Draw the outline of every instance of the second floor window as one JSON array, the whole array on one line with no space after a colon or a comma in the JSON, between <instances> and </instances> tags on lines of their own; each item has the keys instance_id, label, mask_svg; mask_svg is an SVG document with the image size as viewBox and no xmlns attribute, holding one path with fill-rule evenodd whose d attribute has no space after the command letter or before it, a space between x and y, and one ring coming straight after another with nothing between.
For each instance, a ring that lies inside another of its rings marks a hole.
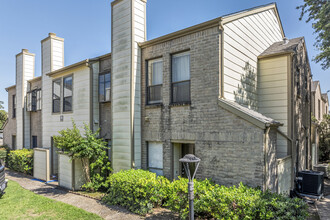
<instances>
[{"instance_id":1,"label":"second floor window","mask_svg":"<svg viewBox=\"0 0 330 220\"><path fill-rule=\"evenodd\" d=\"M12 103L13 109L12 114L12 118L16 118L16 95L13 95L12 98Z\"/></svg>"},{"instance_id":2,"label":"second floor window","mask_svg":"<svg viewBox=\"0 0 330 220\"><path fill-rule=\"evenodd\" d=\"M320 121L322 117L321 116L321 107L320 100L318 100L318 118Z\"/></svg>"},{"instance_id":3,"label":"second floor window","mask_svg":"<svg viewBox=\"0 0 330 220\"><path fill-rule=\"evenodd\" d=\"M148 61L148 67L147 71L148 75L147 76L148 78L147 83L147 92L148 104L159 103L163 102L162 101L162 93L163 73L163 64L162 59L154 59L156 60L152 60Z\"/></svg>"},{"instance_id":4,"label":"second floor window","mask_svg":"<svg viewBox=\"0 0 330 220\"><path fill-rule=\"evenodd\" d=\"M61 92L61 79L58 79L53 81L52 102L52 112L54 113L58 113L60 112Z\"/></svg>"},{"instance_id":5,"label":"second floor window","mask_svg":"<svg viewBox=\"0 0 330 220\"><path fill-rule=\"evenodd\" d=\"M73 80L72 76L68 76L70 77L65 77L63 80L63 112L73 111L72 110L72 94L73 94L72 90Z\"/></svg>"},{"instance_id":6,"label":"second floor window","mask_svg":"<svg viewBox=\"0 0 330 220\"><path fill-rule=\"evenodd\" d=\"M37 90L33 90L27 93L27 111L36 111L41 110L41 90L39 89L35 89Z\"/></svg>"},{"instance_id":7,"label":"second floor window","mask_svg":"<svg viewBox=\"0 0 330 220\"><path fill-rule=\"evenodd\" d=\"M104 73L99 75L99 102L105 102L110 101L110 94L111 96L110 90L111 92L110 84L111 82L110 73Z\"/></svg>"},{"instance_id":8,"label":"second floor window","mask_svg":"<svg viewBox=\"0 0 330 220\"><path fill-rule=\"evenodd\" d=\"M186 103L190 102L190 56L189 52L187 52L178 54L172 56L172 102L175 103Z\"/></svg>"}]
</instances>

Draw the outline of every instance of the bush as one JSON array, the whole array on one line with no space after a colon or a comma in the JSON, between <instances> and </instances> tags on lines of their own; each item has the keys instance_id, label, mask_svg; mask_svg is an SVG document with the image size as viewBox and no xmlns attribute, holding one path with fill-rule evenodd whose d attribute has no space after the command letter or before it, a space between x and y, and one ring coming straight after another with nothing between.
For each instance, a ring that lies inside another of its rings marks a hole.
<instances>
[{"instance_id":1,"label":"bush","mask_svg":"<svg viewBox=\"0 0 330 220\"><path fill-rule=\"evenodd\" d=\"M163 201L166 199L167 189L169 182L166 178L162 177L157 177L156 174L152 173L148 171L140 170L126 170L110 175L107 180L109 187L108 194L102 200L111 205L120 205L125 207L129 210L140 215L144 215L151 212L152 208L162 205Z\"/></svg>"},{"instance_id":2,"label":"bush","mask_svg":"<svg viewBox=\"0 0 330 220\"><path fill-rule=\"evenodd\" d=\"M251 188L246 186L241 183L238 187L235 186L231 187L220 186L206 179L202 181L194 181L194 189L195 197L194 201L195 215L200 218L231 219L305 219L307 215L307 206L304 201L297 199L293 199L280 195L267 192L263 192L259 189ZM181 178L179 180L175 180L169 185L168 192L168 199L165 205L171 210L179 213L181 218L183 219L187 218L189 211L187 193L187 179Z\"/></svg>"},{"instance_id":3,"label":"bush","mask_svg":"<svg viewBox=\"0 0 330 220\"><path fill-rule=\"evenodd\" d=\"M111 172L111 167L109 159L107 153L108 148L106 144L101 137L99 139L99 130L93 133L85 123L84 130L84 136L81 135L80 131L74 122L72 120L73 126L72 130L69 128L59 131L59 135L53 137L57 147L69 155L71 159L81 159L83 167L84 174L86 179L86 184L83 185L83 188L89 191L106 191L107 187L106 183L106 179Z\"/></svg>"},{"instance_id":4,"label":"bush","mask_svg":"<svg viewBox=\"0 0 330 220\"><path fill-rule=\"evenodd\" d=\"M6 158L7 154L7 150L4 148L0 147L0 160L3 159L4 160Z\"/></svg>"},{"instance_id":5,"label":"bush","mask_svg":"<svg viewBox=\"0 0 330 220\"><path fill-rule=\"evenodd\" d=\"M8 155L7 161L6 163L7 167L15 171L31 175L33 174L33 150L25 149L21 149L23 150L16 150L10 151L10 153Z\"/></svg>"}]
</instances>

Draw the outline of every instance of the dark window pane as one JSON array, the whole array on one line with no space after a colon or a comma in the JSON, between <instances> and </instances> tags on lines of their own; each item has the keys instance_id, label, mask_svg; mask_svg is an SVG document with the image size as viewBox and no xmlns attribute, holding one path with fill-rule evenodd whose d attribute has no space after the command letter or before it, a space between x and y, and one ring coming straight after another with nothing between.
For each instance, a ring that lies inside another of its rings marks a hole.
<instances>
[{"instance_id":1,"label":"dark window pane","mask_svg":"<svg viewBox=\"0 0 330 220\"><path fill-rule=\"evenodd\" d=\"M73 86L72 76L71 76L63 79L63 110L64 112L68 111L72 111L72 84Z\"/></svg>"},{"instance_id":2,"label":"dark window pane","mask_svg":"<svg viewBox=\"0 0 330 220\"><path fill-rule=\"evenodd\" d=\"M61 112L60 111L60 99L54 99L53 102L53 113Z\"/></svg>"},{"instance_id":3,"label":"dark window pane","mask_svg":"<svg viewBox=\"0 0 330 220\"><path fill-rule=\"evenodd\" d=\"M157 85L155 86L149 86L148 89L148 104L159 103L162 101L162 85Z\"/></svg>"},{"instance_id":4,"label":"dark window pane","mask_svg":"<svg viewBox=\"0 0 330 220\"><path fill-rule=\"evenodd\" d=\"M64 97L63 100L63 111L72 111L72 96L68 97Z\"/></svg>"},{"instance_id":5,"label":"dark window pane","mask_svg":"<svg viewBox=\"0 0 330 220\"><path fill-rule=\"evenodd\" d=\"M53 113L57 113L60 112L60 103L61 87L61 80L59 79L54 81L53 82Z\"/></svg>"},{"instance_id":6,"label":"dark window pane","mask_svg":"<svg viewBox=\"0 0 330 220\"><path fill-rule=\"evenodd\" d=\"M110 101L110 94L111 88L110 90L111 84L111 78L110 73L105 73L107 74L101 74L99 77L99 101L101 102L106 101Z\"/></svg>"},{"instance_id":7,"label":"dark window pane","mask_svg":"<svg viewBox=\"0 0 330 220\"><path fill-rule=\"evenodd\" d=\"M189 102L190 100L190 81L184 81L186 82L174 83L172 85L172 97L173 103Z\"/></svg>"},{"instance_id":8,"label":"dark window pane","mask_svg":"<svg viewBox=\"0 0 330 220\"><path fill-rule=\"evenodd\" d=\"M32 136L32 146L33 148L37 148L37 136Z\"/></svg>"}]
</instances>

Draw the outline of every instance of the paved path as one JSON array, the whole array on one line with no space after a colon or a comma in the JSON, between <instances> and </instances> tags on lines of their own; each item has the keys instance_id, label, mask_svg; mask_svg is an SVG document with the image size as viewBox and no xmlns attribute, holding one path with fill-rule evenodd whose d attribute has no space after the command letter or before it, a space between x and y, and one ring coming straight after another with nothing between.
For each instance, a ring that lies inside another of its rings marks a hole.
<instances>
[{"instance_id":1,"label":"paved path","mask_svg":"<svg viewBox=\"0 0 330 220\"><path fill-rule=\"evenodd\" d=\"M107 206L98 201L94 199L89 198L71 193L68 191L56 186L47 184L37 181L32 180L31 177L7 170L6 173L6 178L14 181L20 184L24 188L29 190L37 194L39 194L49 198L69 204L85 210L89 212L94 213L100 216L105 219L118 220L129 220L142 219L143 217L133 214L124 209L120 207L111 206Z\"/></svg>"},{"instance_id":2,"label":"paved path","mask_svg":"<svg viewBox=\"0 0 330 220\"><path fill-rule=\"evenodd\" d=\"M316 202L316 205L317 209L320 219L321 220L330 220L330 179L325 178L324 181L324 194L325 198L321 200Z\"/></svg>"},{"instance_id":3,"label":"paved path","mask_svg":"<svg viewBox=\"0 0 330 220\"><path fill-rule=\"evenodd\" d=\"M325 198L321 200L316 203L317 210L320 218L320 220L330 220L330 195L326 196L325 197Z\"/></svg>"}]
</instances>

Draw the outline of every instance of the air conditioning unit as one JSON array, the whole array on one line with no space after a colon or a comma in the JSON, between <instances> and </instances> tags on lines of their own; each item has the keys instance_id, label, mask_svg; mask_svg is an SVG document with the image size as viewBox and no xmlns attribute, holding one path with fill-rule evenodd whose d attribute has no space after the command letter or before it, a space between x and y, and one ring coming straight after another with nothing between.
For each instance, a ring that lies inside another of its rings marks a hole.
<instances>
[{"instance_id":1,"label":"air conditioning unit","mask_svg":"<svg viewBox=\"0 0 330 220\"><path fill-rule=\"evenodd\" d=\"M298 192L305 194L314 195L319 196L323 194L324 186L324 174L323 172L315 171L310 171L306 170L304 171L299 171L298 174Z\"/></svg>"}]
</instances>

